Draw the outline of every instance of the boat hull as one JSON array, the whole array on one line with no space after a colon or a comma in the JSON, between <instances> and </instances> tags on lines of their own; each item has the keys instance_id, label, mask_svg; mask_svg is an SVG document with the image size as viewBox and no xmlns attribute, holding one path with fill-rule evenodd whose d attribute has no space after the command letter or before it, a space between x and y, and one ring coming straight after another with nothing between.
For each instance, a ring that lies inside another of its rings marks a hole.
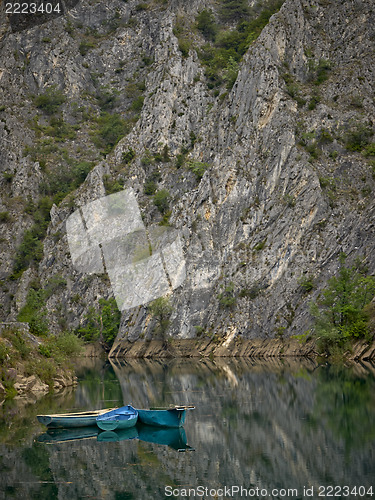
<instances>
[{"instance_id":1,"label":"boat hull","mask_svg":"<svg viewBox=\"0 0 375 500\"><path fill-rule=\"evenodd\" d=\"M132 406L128 405L121 408L114 410L108 412L104 414L97 417L96 422L97 426L102 430L106 431L121 430L128 429L135 426L138 418L138 412Z\"/></svg>"},{"instance_id":2,"label":"boat hull","mask_svg":"<svg viewBox=\"0 0 375 500\"><path fill-rule=\"evenodd\" d=\"M153 426L160 427L168 427L177 428L183 426L186 416L186 410L183 409L181 410L173 408L174 409L158 410L146 410L138 409L138 418L141 423Z\"/></svg>"},{"instance_id":3,"label":"boat hull","mask_svg":"<svg viewBox=\"0 0 375 500\"><path fill-rule=\"evenodd\" d=\"M40 415L37 416L38 421L49 428L72 428L83 427L96 426L96 418L101 415L108 412L108 408L103 410L97 410L86 412L72 413L62 414Z\"/></svg>"}]
</instances>

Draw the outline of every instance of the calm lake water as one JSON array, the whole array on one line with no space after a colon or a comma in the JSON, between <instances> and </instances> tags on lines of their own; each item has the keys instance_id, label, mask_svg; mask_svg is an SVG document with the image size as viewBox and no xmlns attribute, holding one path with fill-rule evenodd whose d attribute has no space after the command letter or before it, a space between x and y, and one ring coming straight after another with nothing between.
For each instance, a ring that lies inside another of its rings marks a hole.
<instances>
[{"instance_id":1,"label":"calm lake water","mask_svg":"<svg viewBox=\"0 0 375 500\"><path fill-rule=\"evenodd\" d=\"M56 396L47 396L35 403L16 401L4 403L0 410L0 499L107 499L114 500L180 498L330 498L375 498L375 367L370 365L356 365L350 368L317 365L311 361L253 361L237 359L192 361L175 359L170 361L131 361L113 364L97 360L82 361L79 373L79 386ZM114 433L101 434L93 428L80 433L48 435L36 419L36 414L110 407L130 403L137 407L160 406L172 403L196 405L196 409L188 413L184 429L170 432L133 431L122 435Z\"/></svg>"}]
</instances>

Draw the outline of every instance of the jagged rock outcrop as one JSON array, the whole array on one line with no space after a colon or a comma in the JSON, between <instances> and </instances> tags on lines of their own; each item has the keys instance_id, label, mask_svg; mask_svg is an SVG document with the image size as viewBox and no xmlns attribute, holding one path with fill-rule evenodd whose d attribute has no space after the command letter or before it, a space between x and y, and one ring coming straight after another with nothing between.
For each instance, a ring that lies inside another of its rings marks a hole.
<instances>
[{"instance_id":1,"label":"jagged rock outcrop","mask_svg":"<svg viewBox=\"0 0 375 500\"><path fill-rule=\"evenodd\" d=\"M0 113L0 164L5 176L1 180L2 203L0 211L9 214L1 224L4 234L1 241L1 292L4 319L15 319L26 298L28 289L37 279L44 288L55 275L63 278L66 284L53 291L46 303L50 328L77 327L100 297L110 297L111 291L106 276L78 274L71 264L64 223L73 210L107 193L111 181L135 189L146 225L156 224L162 219L150 197L144 194L144 182L158 169L158 189L167 189L171 196L169 224L181 231L188 275L185 283L170 297L173 308L167 336L193 339L199 330L212 336L260 338L304 333L311 325L308 302L316 297L337 269L339 253L346 252L349 262L363 257L371 274L375 271L373 178L371 160L347 147L348 135L364 127L373 141L374 36L375 16L371 1L287 0L251 46L239 66L239 73L232 90L209 90L197 49L204 43L198 32L191 32L192 45L185 57L179 48L176 18L193 17L204 7L215 8L214 1L189 2L188 13L184 2L151 3L148 10L137 9L134 1L113 0L105 4L82 1L66 16L29 30L12 34L8 25L2 25L0 83L4 108ZM12 271L14 255L33 219L25 210L25 199L37 200L43 192L46 175L41 157L52 163L44 144L41 154L32 150L40 134L45 137L49 119L35 108L33 97L54 83L68 99L61 107L64 122L79 127L74 139L66 139L64 146L71 158L97 163L81 186L51 210L51 219L43 245L43 258L16 280L7 281ZM103 161L91 141L91 122L82 115L99 116L101 100L110 87L118 115L128 118L127 134ZM155 326L146 305L123 313L118 339L153 338ZM176 167L176 157L185 151L185 163L192 159L209 165L199 180L187 166ZM167 145L171 161L156 163L141 161L151 153L162 152ZM301 278L312 278L315 288L308 294L301 285ZM131 149L136 156L126 163L123 155ZM129 108L140 109L139 116L129 115ZM39 125L30 120L38 113ZM138 100L141 87L144 100Z\"/></svg>"}]
</instances>

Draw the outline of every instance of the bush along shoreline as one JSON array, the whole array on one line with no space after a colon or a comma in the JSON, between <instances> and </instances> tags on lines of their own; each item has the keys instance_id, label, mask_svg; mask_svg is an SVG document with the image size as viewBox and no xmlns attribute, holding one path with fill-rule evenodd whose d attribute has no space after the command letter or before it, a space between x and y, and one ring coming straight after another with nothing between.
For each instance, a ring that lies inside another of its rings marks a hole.
<instances>
[{"instance_id":1,"label":"bush along shoreline","mask_svg":"<svg viewBox=\"0 0 375 500\"><path fill-rule=\"evenodd\" d=\"M60 390L65 387L75 385L77 383L71 358L81 354L83 347L83 341L72 333L67 332L56 336L50 336L43 338L37 337L29 333L28 325L20 323L1 324L0 335L0 400L9 399L19 395L31 393L36 396Z\"/></svg>"},{"instance_id":2,"label":"bush along shoreline","mask_svg":"<svg viewBox=\"0 0 375 500\"><path fill-rule=\"evenodd\" d=\"M375 276L367 275L368 271L361 260L357 260L350 268L346 264L346 256L343 252L339 258L339 268L337 274L328 280L327 286L318 297L316 301L311 303L311 313L314 319L315 323L311 333L316 342L319 354L332 359L344 359L351 350L355 342L361 340L370 343L375 339Z\"/></svg>"}]
</instances>

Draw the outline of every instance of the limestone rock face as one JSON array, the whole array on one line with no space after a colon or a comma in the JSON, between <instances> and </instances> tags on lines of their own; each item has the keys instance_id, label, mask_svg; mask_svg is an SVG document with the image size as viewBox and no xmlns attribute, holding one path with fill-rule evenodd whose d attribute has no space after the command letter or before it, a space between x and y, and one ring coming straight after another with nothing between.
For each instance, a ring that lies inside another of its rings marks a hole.
<instances>
[{"instance_id":1,"label":"limestone rock face","mask_svg":"<svg viewBox=\"0 0 375 500\"><path fill-rule=\"evenodd\" d=\"M375 270L373 158L347 146L354 133L365 133L367 142L374 141L374 65L375 13L372 1L287 0L244 55L233 88L210 89L198 51L205 42L197 30L190 30L190 49L183 55L175 23L192 22L200 10L211 7L217 16L217 3L210 0L183 1L151 2L147 11L136 7L137 2L114 0L96 3L82 0L67 14L37 27L14 33L4 20L0 27L0 87L1 97L0 126L1 212L7 213L1 223L1 291L3 321L15 320L35 279L45 288L56 276L63 278L64 286L55 287L44 305L51 330L76 328L83 323L91 307L112 294L107 274L80 273L73 267L66 232L66 221L73 212L121 187L134 190L145 225L155 226L163 219L144 187L150 179L170 194L168 223L180 233L186 268L186 279L170 296L172 311L166 336L193 339L197 334L224 337L262 338L303 333L312 326L308 307L337 269L339 253L346 252L349 264L362 257L372 274ZM57 161L64 165L68 154L71 166L88 159L95 164L83 183L53 205L40 261L31 262L28 270L10 280L16 253L34 219L28 201L36 203L46 191L49 172ZM102 112L116 113L127 121L126 134L103 160L93 142ZM155 338L156 324L145 304L123 312L118 339ZM67 98L58 111L67 128L50 131L50 117L36 107L34 96L45 92L52 84ZM310 292L302 286L306 278L314 283Z\"/></svg>"},{"instance_id":2,"label":"limestone rock face","mask_svg":"<svg viewBox=\"0 0 375 500\"><path fill-rule=\"evenodd\" d=\"M18 394L22 394L31 392L35 394L42 393L48 393L49 389L48 385L41 382L39 378L34 375L29 376L25 378L25 377L18 376L16 381L14 385L14 389L16 390Z\"/></svg>"}]
</instances>

